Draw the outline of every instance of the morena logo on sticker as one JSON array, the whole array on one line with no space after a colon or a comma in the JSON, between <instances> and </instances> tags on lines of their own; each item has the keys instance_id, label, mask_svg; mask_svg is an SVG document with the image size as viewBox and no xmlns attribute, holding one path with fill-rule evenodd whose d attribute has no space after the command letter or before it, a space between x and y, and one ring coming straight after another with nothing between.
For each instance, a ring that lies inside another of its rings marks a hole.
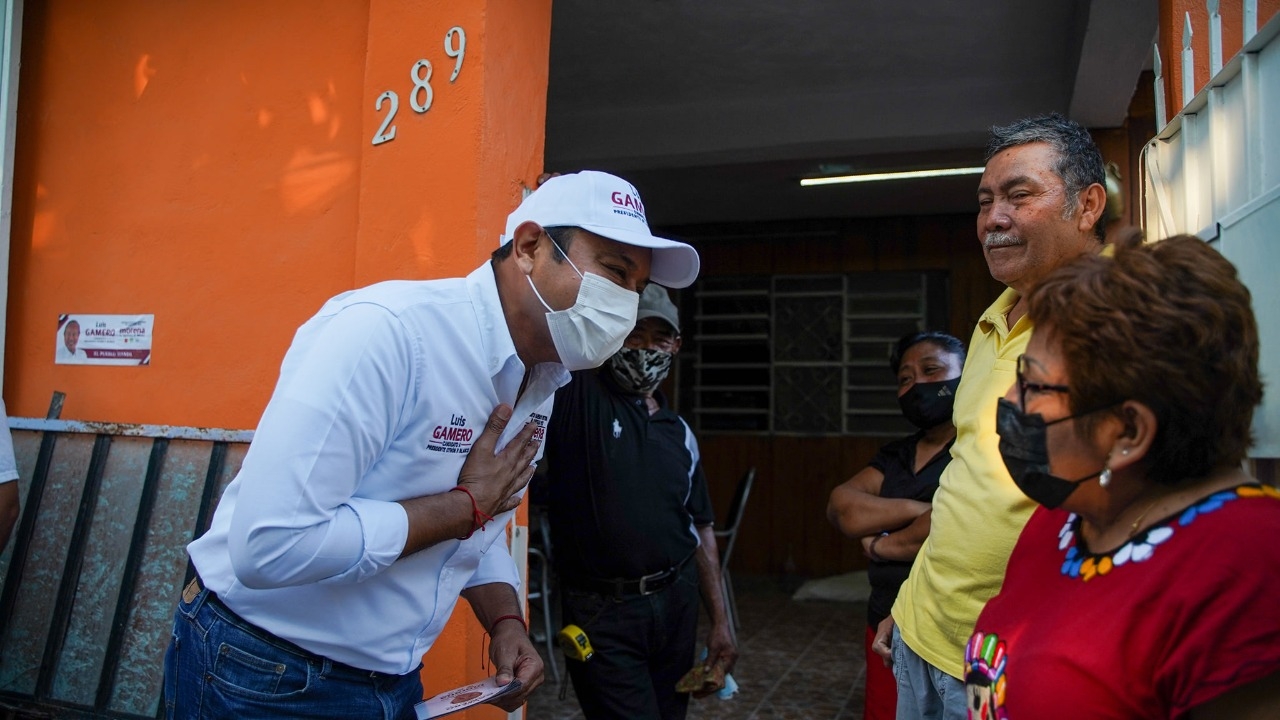
<instances>
[{"instance_id":1,"label":"morena logo on sticker","mask_svg":"<svg viewBox=\"0 0 1280 720\"><path fill-rule=\"evenodd\" d=\"M639 194L629 193L625 194L616 190L611 196L612 201L615 205L629 209L641 215L644 215L644 206L638 195Z\"/></svg>"}]
</instances>

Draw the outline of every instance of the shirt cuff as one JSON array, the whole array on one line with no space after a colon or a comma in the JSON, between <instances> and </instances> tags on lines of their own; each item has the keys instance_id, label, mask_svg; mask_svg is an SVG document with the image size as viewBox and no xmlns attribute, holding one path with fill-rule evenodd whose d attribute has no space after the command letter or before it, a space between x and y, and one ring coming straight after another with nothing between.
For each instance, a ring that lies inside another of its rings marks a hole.
<instances>
[{"instance_id":1,"label":"shirt cuff","mask_svg":"<svg viewBox=\"0 0 1280 720\"><path fill-rule=\"evenodd\" d=\"M402 555L408 535L408 519L406 511L399 503L352 497L346 504L356 515L360 523L364 546L364 550L358 563L342 576L347 580L362 580L378 573L390 566Z\"/></svg>"},{"instance_id":2,"label":"shirt cuff","mask_svg":"<svg viewBox=\"0 0 1280 720\"><path fill-rule=\"evenodd\" d=\"M466 589L496 582L506 583L514 588L518 596L521 585L519 575L512 559L504 537L492 543L489 547L481 556L476 570L465 586ZM493 523L490 527L491 531L495 529L505 530L506 522L500 525Z\"/></svg>"}]
</instances>

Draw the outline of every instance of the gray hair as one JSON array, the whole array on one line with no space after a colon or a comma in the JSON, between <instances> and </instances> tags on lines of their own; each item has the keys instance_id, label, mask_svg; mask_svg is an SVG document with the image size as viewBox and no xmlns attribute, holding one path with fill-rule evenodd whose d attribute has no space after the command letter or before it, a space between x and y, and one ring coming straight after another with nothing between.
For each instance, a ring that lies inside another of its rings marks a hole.
<instances>
[{"instance_id":1,"label":"gray hair","mask_svg":"<svg viewBox=\"0 0 1280 720\"><path fill-rule=\"evenodd\" d=\"M1006 125L992 127L984 164L1004 149L1042 141L1053 148L1057 155L1057 161L1052 169L1064 183L1067 196L1075 202L1064 207L1064 213L1070 215L1079 205L1079 194L1087 187L1095 183L1105 187L1105 171L1101 154L1088 131L1077 123L1057 113L1022 119ZM1099 240L1105 239L1105 218L1101 215L1092 229Z\"/></svg>"}]
</instances>

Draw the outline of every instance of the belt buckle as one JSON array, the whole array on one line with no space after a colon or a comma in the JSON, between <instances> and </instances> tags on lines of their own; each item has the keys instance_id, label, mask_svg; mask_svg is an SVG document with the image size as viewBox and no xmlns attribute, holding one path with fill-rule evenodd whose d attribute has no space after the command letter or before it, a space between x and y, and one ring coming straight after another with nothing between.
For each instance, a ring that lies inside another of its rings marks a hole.
<instances>
[{"instance_id":1,"label":"belt buckle","mask_svg":"<svg viewBox=\"0 0 1280 720\"><path fill-rule=\"evenodd\" d=\"M664 586L657 587L652 589L649 588L649 583L659 583L670 575L670 570L667 570L640 577L638 584L638 593L643 596L653 594L662 590Z\"/></svg>"}]
</instances>

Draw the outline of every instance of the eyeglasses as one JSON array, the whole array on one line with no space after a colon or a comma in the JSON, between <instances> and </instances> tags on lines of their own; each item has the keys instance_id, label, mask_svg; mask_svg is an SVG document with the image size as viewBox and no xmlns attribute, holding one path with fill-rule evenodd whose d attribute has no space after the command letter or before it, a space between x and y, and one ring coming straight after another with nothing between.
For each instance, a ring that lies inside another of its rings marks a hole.
<instances>
[{"instance_id":1,"label":"eyeglasses","mask_svg":"<svg viewBox=\"0 0 1280 720\"><path fill-rule=\"evenodd\" d=\"M1020 409L1026 411L1026 395L1029 390L1033 392L1055 392L1069 394L1070 390L1067 385L1027 382L1026 377L1027 363L1025 354L1018 356L1016 360L1016 379L1019 395Z\"/></svg>"}]
</instances>

